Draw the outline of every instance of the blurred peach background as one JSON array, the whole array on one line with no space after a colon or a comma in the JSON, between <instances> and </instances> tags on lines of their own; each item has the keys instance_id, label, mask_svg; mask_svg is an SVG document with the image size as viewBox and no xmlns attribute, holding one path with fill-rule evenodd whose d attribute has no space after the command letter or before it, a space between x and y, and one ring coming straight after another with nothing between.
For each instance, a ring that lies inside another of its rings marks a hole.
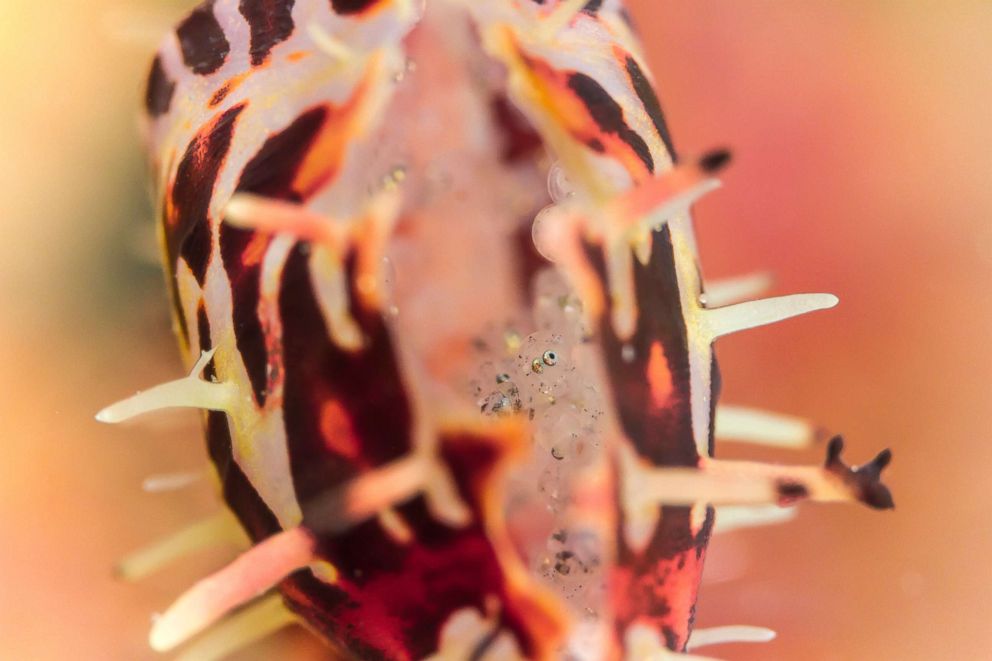
<instances>
[{"instance_id":1,"label":"blurred peach background","mask_svg":"<svg viewBox=\"0 0 992 661\"><path fill-rule=\"evenodd\" d=\"M729 659L992 659L992 517L987 509L992 460L992 184L992 67L992 2L641 0L630 4L641 28L678 147L688 153L728 144L737 154L723 189L698 205L697 224L707 275L720 277L764 268L775 272L777 293L830 290L842 298L835 310L720 341L726 400L806 415L847 436L849 461L864 461L884 445L896 452L888 477L898 508L888 514L841 506L807 506L791 525L728 534L713 543L698 624L758 623L780 631L779 639L763 647L729 646L705 651ZM181 371L170 333L161 274L140 253L151 220L135 120L153 37L191 2L4 0L0 15L0 221L5 239L0 244L0 443L0 657L12 659L152 659L145 642L150 615L229 552L206 553L134 585L114 581L110 569L119 556L215 509L208 483L172 494L147 494L139 486L148 474L198 469L205 455L194 416L124 429L100 428L91 417L101 406L140 387L174 377ZM289 633L239 658L272 658L277 644L293 658L315 658L301 635ZM820 461L822 448L794 455L748 450L748 455L790 461ZM743 450L724 448L721 456L741 456Z\"/></svg>"}]
</instances>

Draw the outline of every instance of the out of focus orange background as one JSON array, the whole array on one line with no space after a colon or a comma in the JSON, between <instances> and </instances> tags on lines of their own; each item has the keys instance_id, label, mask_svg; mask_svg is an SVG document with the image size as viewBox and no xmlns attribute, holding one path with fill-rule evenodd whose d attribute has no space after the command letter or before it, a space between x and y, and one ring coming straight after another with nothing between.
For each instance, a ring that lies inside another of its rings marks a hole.
<instances>
[{"instance_id":1,"label":"out of focus orange background","mask_svg":"<svg viewBox=\"0 0 992 661\"><path fill-rule=\"evenodd\" d=\"M725 276L765 268L775 273L777 293L831 290L842 302L831 311L720 341L726 400L806 415L847 436L849 460L862 461L886 445L896 452L887 479L897 499L895 512L879 513L847 506L805 506L791 525L727 534L714 542L699 608L700 626L740 623L767 625L780 633L772 644L706 649L727 659L992 659L992 523L988 491L992 478L992 160L992 2L642 0L632 2L678 147L687 154L726 144L737 156L721 190L698 205L697 226L707 276ZM145 659L149 617L228 552L206 553L134 585L113 580L110 567L122 554L215 509L208 482L172 494L148 494L139 487L148 474L198 469L204 460L203 445L193 416L140 427L107 430L93 421L94 411L124 394L180 374L159 271L142 256L151 217L135 120L154 37L192 3L112 0L4 1L0 19L0 412L0 655L4 659ZM309 658L303 637L289 633L239 658ZM822 448L790 455L748 449L749 455L798 462L820 461Z\"/></svg>"}]
</instances>

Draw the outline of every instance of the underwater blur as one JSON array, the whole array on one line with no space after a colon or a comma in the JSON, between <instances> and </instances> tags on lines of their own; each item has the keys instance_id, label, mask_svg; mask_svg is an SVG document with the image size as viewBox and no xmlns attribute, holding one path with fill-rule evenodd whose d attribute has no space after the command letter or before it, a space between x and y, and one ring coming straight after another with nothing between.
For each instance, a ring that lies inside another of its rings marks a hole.
<instances>
[{"instance_id":1,"label":"underwater blur","mask_svg":"<svg viewBox=\"0 0 992 661\"><path fill-rule=\"evenodd\" d=\"M884 513L834 506L801 506L798 519L783 525L722 535L711 544L699 600L697 626L752 623L776 630L779 638L759 646L728 645L705 652L728 659L976 659L992 653L991 610L983 598L992 581L982 562L992 549L992 531L983 501L992 414L992 350L984 343L992 330L992 305L982 293L992 277L992 193L984 181L992 164L992 135L982 110L992 102L990 74L977 64L991 57L992 8L980 2L931 6L889 3L631 2L627 3L642 36L677 148L690 154L726 144L736 155L720 190L696 205L696 231L707 276L717 278L761 270L774 275L773 293L831 291L842 300L832 311L720 342L725 400L801 415L846 438L851 458L891 445L897 456L887 475L898 509ZM148 62L160 37L192 4L183 2L60 1L58 8L11 0L0 22L1 152L0 217L8 229L0 258L0 290L7 308L0 327L0 352L6 352L0 418L5 460L0 468L0 518L6 529L0 564L0 657L18 659L154 659L147 645L148 622L184 588L230 559L234 547L205 550L131 585L112 576L113 566L129 552L217 510L196 415L188 410L108 430L92 420L97 409L127 393L182 374L155 249L146 171L137 126ZM240 653L239 658L322 658L324 650L294 628ZM816 464L824 448L787 452L721 445L716 456Z\"/></svg>"}]
</instances>

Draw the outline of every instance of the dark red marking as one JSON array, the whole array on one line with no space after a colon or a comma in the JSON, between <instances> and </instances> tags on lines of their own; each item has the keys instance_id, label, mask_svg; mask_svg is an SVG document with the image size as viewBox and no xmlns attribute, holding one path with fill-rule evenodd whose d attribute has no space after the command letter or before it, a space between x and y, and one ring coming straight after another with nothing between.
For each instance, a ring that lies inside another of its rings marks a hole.
<instances>
[{"instance_id":1,"label":"dark red marking","mask_svg":"<svg viewBox=\"0 0 992 661\"><path fill-rule=\"evenodd\" d=\"M211 333L207 314L204 302L201 300L197 308L197 324L200 352L205 352L211 350ZM208 381L216 381L216 373L213 357L204 368L202 378Z\"/></svg>"},{"instance_id":2,"label":"dark red marking","mask_svg":"<svg viewBox=\"0 0 992 661\"><path fill-rule=\"evenodd\" d=\"M381 0L330 0L331 7L337 13L343 15L350 15L363 13L378 4Z\"/></svg>"},{"instance_id":3,"label":"dark red marking","mask_svg":"<svg viewBox=\"0 0 992 661\"><path fill-rule=\"evenodd\" d=\"M250 30L250 47L249 51L252 65L257 66L264 63L272 49L291 35L294 29L292 10L296 0L240 0L239 11L249 24Z\"/></svg>"},{"instance_id":4,"label":"dark red marking","mask_svg":"<svg viewBox=\"0 0 992 661\"><path fill-rule=\"evenodd\" d=\"M707 454L712 458L715 454L715 445L714 436L716 408L722 391L722 375L716 355L715 346L711 357L710 378L710 392L711 396L710 401L709 422L708 429L710 430L707 447Z\"/></svg>"},{"instance_id":5,"label":"dark red marking","mask_svg":"<svg viewBox=\"0 0 992 661\"><path fill-rule=\"evenodd\" d=\"M343 350L332 341L313 288L308 257L310 246L300 243L294 248L284 268L279 299L279 309L283 325L284 397L283 409L292 471L297 497L307 516L307 502L315 496L368 469L401 457L412 449L412 414L392 342L380 311L362 308L358 292L350 291L351 313L365 335L366 342L363 348L353 352ZM354 264L353 257L348 260L347 268L350 282Z\"/></svg>"},{"instance_id":6,"label":"dark red marking","mask_svg":"<svg viewBox=\"0 0 992 661\"><path fill-rule=\"evenodd\" d=\"M254 397L259 406L265 405L269 385L268 352L265 333L258 311L260 296L262 259L269 239L252 231L223 224L220 230L220 249L224 267L231 284L233 296L233 319L236 342L251 383ZM324 123L327 111L322 107L305 112L285 129L269 137L243 170L237 188L237 192L246 192L281 200L302 201L302 195L293 189L293 180Z\"/></svg>"},{"instance_id":7,"label":"dark red marking","mask_svg":"<svg viewBox=\"0 0 992 661\"><path fill-rule=\"evenodd\" d=\"M707 547L715 518L713 509L708 507L706 517L697 535L692 535L690 507L662 507L659 524L643 552L634 552L625 542L623 510L618 510L617 545L617 560L610 579L615 618L614 624L617 637L621 640L628 627L636 622L647 623L653 628L664 632L667 646L674 651L684 651L694 623L696 599Z\"/></svg>"},{"instance_id":8,"label":"dark red marking","mask_svg":"<svg viewBox=\"0 0 992 661\"><path fill-rule=\"evenodd\" d=\"M268 138L258 152L245 167L236 190L284 200L299 201L309 191L298 191L293 188L294 180L304 160L324 126L330 111L324 106L318 106L304 112L284 129Z\"/></svg>"},{"instance_id":9,"label":"dark red marking","mask_svg":"<svg viewBox=\"0 0 992 661\"><path fill-rule=\"evenodd\" d=\"M208 452L221 482L224 500L234 513L252 540L257 542L282 530L277 519L252 485L234 458L229 422L225 413L213 411L207 413L206 432Z\"/></svg>"},{"instance_id":10,"label":"dark red marking","mask_svg":"<svg viewBox=\"0 0 992 661\"><path fill-rule=\"evenodd\" d=\"M230 51L230 46L222 29L213 13L214 0L208 0L194 9L177 27L176 33L179 40L184 62L195 74L206 75L219 69L224 63Z\"/></svg>"},{"instance_id":11,"label":"dark red marking","mask_svg":"<svg viewBox=\"0 0 992 661\"><path fill-rule=\"evenodd\" d=\"M676 162L677 158L672 139L659 101L653 87L633 57L628 55L625 59L625 66L633 87L645 110L651 119L672 160Z\"/></svg>"},{"instance_id":12,"label":"dark red marking","mask_svg":"<svg viewBox=\"0 0 992 661\"><path fill-rule=\"evenodd\" d=\"M186 261L199 282L203 282L210 254L210 220L208 213L217 178L227 158L237 120L246 105L242 104L231 108L217 116L203 128L189 144L178 166L166 208L165 231L166 237L167 267L172 270L172 280L175 288L176 259L180 256ZM180 315L178 291L174 289L174 300Z\"/></svg>"},{"instance_id":13,"label":"dark red marking","mask_svg":"<svg viewBox=\"0 0 992 661\"><path fill-rule=\"evenodd\" d=\"M628 126L625 120L622 108L594 78L579 72L572 72L568 78L568 86L581 100L601 131L617 136L633 150L644 164L649 172L654 172L654 163L648 146L640 135Z\"/></svg>"},{"instance_id":14,"label":"dark red marking","mask_svg":"<svg viewBox=\"0 0 992 661\"><path fill-rule=\"evenodd\" d=\"M653 234L653 248L651 258L647 266L634 259L634 278L638 319L635 331L629 340L623 341L614 334L609 309L604 312L600 332L604 355L612 387L613 401L623 428L637 452L655 466L696 466L699 459L691 425L690 381L687 333L681 307L670 232L665 228ZM660 408L654 405L649 376L652 344L660 342L672 384L667 406ZM605 284L605 274L601 250L591 247L587 252ZM633 360L624 360L624 346L633 349Z\"/></svg>"},{"instance_id":15,"label":"dark red marking","mask_svg":"<svg viewBox=\"0 0 992 661\"><path fill-rule=\"evenodd\" d=\"M232 315L236 343L250 381L254 398L259 407L264 406L268 392L268 357L265 333L260 318L258 308L260 298L262 258L271 239L248 230L233 227L225 223L221 225L219 239L221 255L225 270L231 283L232 299Z\"/></svg>"},{"instance_id":16,"label":"dark red marking","mask_svg":"<svg viewBox=\"0 0 992 661\"><path fill-rule=\"evenodd\" d=\"M206 270L209 264L212 242L209 221L194 224L180 246L180 255L189 266L198 282L202 285L205 280Z\"/></svg>"},{"instance_id":17,"label":"dark red marking","mask_svg":"<svg viewBox=\"0 0 992 661\"><path fill-rule=\"evenodd\" d=\"M341 534L320 538L320 553L340 571L336 586L321 586L302 574L293 576L283 588L290 607L304 615L310 623L363 659L411 660L425 658L438 650L442 628L453 613L470 606L486 616L486 595L495 595L501 604L496 626L514 632L522 651L531 659L542 642L534 632L540 626L508 588L506 576L482 522L484 514L483 495L491 486L489 476L500 458L499 450L467 434L441 438L441 455L454 477L461 497L473 512L472 523L455 529L435 520L421 495L394 508L413 534L411 543L401 544L391 538L373 518ZM488 637L483 635L478 642L483 645Z\"/></svg>"},{"instance_id":18,"label":"dark red marking","mask_svg":"<svg viewBox=\"0 0 992 661\"><path fill-rule=\"evenodd\" d=\"M655 466L697 466L699 458L692 430L687 331L681 306L670 231L665 227L652 235L652 254L647 266L634 259L634 278L638 319L634 335L625 343L613 333L609 307L603 314L600 335L614 402L624 433L638 454ZM661 506L659 522L643 552L636 552L626 544L624 518L618 494L617 561L610 578L616 616L615 625L618 638L634 622L644 622L664 633L668 647L682 652L691 631L698 587L713 520L712 507L698 533L693 534L690 507ZM605 287L605 272L600 249L589 247L587 253ZM633 360L624 360L624 346L633 349ZM668 377L670 382L658 383L659 377ZM663 393L663 406L656 400ZM712 386L719 388L718 375Z\"/></svg>"},{"instance_id":19,"label":"dark red marking","mask_svg":"<svg viewBox=\"0 0 992 661\"><path fill-rule=\"evenodd\" d=\"M175 82L169 78L162 65L161 57L157 55L153 61L147 82L145 104L147 112L153 117L158 117L168 112L175 89Z\"/></svg>"}]
</instances>

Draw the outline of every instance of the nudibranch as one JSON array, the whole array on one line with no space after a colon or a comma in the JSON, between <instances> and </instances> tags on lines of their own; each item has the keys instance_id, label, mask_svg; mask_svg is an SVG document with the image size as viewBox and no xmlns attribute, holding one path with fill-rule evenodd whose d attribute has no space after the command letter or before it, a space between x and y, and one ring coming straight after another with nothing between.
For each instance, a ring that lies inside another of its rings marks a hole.
<instances>
[{"instance_id":1,"label":"nudibranch","mask_svg":"<svg viewBox=\"0 0 992 661\"><path fill-rule=\"evenodd\" d=\"M302 622L327 642L337 657L371 659L664 659L715 641L767 639L769 630L742 626L692 632L696 594L713 530L784 519L779 507L802 500L862 502L879 509L893 504L879 477L889 451L856 468L842 462L840 437L830 440L823 466L786 466L714 459L715 437L796 447L813 442L814 429L802 419L717 404L720 382L712 345L721 336L835 305L831 294L807 294L752 300L768 283L763 275L703 284L689 210L699 197L716 188L727 152L678 159L629 17L618 0L218 0L200 4L165 38L153 61L147 85L145 123L162 251L176 330L189 376L149 389L99 412L98 420L114 423L162 407L202 409L209 457L229 514L220 514L124 561L123 575L145 574L183 551L246 534L245 550L231 564L193 586L154 622L150 641L161 652L185 644L188 658L214 658L292 622Z\"/></svg>"}]
</instances>

